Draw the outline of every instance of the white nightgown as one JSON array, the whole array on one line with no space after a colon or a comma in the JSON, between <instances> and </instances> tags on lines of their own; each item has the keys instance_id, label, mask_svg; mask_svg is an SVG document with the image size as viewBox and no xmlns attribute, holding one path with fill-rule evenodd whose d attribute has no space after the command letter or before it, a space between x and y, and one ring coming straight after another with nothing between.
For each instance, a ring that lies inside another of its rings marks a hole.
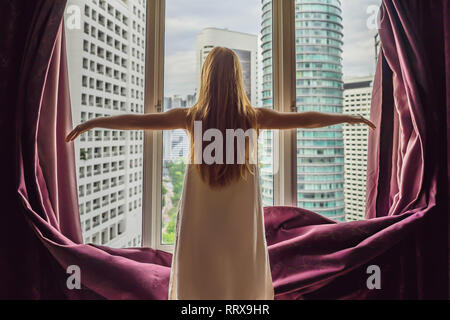
<instances>
[{"instance_id":1,"label":"white nightgown","mask_svg":"<svg viewBox=\"0 0 450 320\"><path fill-rule=\"evenodd\" d=\"M200 174L194 165L188 164L178 211L173 258L170 276L168 300L274 300L274 294L264 226L264 219L261 198L258 168L255 166L256 175L249 175L247 181L243 180L236 181L221 189L212 189L201 179Z\"/></svg>"}]
</instances>

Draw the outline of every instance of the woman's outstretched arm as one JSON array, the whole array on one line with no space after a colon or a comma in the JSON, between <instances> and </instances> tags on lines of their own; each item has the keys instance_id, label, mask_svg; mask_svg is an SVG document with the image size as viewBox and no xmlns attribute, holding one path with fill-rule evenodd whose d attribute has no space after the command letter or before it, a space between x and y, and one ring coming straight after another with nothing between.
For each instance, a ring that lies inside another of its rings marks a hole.
<instances>
[{"instance_id":1,"label":"woman's outstretched arm","mask_svg":"<svg viewBox=\"0 0 450 320\"><path fill-rule=\"evenodd\" d=\"M127 114L108 117L102 117L89 120L77 126L66 136L65 141L67 142L72 141L77 138L80 134L95 128L101 128L123 130L169 130L182 129L186 128L186 117L188 108L177 108L169 111L160 113L138 114Z\"/></svg>"},{"instance_id":2,"label":"woman's outstretched arm","mask_svg":"<svg viewBox=\"0 0 450 320\"><path fill-rule=\"evenodd\" d=\"M315 112L293 113L284 113L265 108L257 108L258 116L258 122L261 129L287 129L304 128L309 129L325 127L343 123L356 124L363 124L367 125L372 129L376 128L374 124L370 121L361 116L355 116L340 114L330 114Z\"/></svg>"}]
</instances>

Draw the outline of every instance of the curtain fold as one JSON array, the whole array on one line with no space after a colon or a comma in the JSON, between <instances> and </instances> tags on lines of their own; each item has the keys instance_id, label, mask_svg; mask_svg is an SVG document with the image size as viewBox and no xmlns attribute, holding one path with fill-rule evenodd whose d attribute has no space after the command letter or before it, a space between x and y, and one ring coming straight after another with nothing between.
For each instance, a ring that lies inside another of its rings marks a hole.
<instances>
[{"instance_id":1,"label":"curtain fold","mask_svg":"<svg viewBox=\"0 0 450 320\"><path fill-rule=\"evenodd\" d=\"M75 156L74 149L61 140L59 135L72 126L72 120L70 107L70 101L65 45L65 34L63 30L63 24L60 24L45 81L38 120L37 141L38 156L36 165L38 181L42 195L47 221L63 235L76 243L82 243L80 219L78 215L67 215L59 213L66 212L79 212L77 188L70 188L66 186L76 186L77 182L74 170L75 166Z\"/></svg>"},{"instance_id":2,"label":"curtain fold","mask_svg":"<svg viewBox=\"0 0 450 320\"><path fill-rule=\"evenodd\" d=\"M449 110L449 1L383 0L380 33L382 45L374 86L371 116L378 128L369 137L367 220L349 223L336 223L314 213L297 208L281 207L265 208L265 225L276 299L448 299L448 176L447 151ZM1 185L4 221L8 222L0 233L0 297L42 299L56 298L77 299L167 299L171 254L148 248L116 249L82 243L78 208L73 144L64 144L64 138L71 128L71 119L63 22L65 1L37 0L31 4L26 1L4 2L0 4L2 29L7 31L0 39L2 76L0 80L1 132L4 138L0 143L6 155L0 158L4 181ZM66 268L76 264L81 270L82 290L68 290ZM367 286L367 267L377 264L381 271L381 290L370 290Z\"/></svg>"},{"instance_id":3,"label":"curtain fold","mask_svg":"<svg viewBox=\"0 0 450 320\"><path fill-rule=\"evenodd\" d=\"M31 112L38 106L50 56L65 5L64 1L36 1L0 1L0 24L2 32L0 39L0 100L2 104L0 111L0 130L1 134L0 145L2 152L0 169L2 178L0 194L2 206L3 224L0 236L0 298L26 298L53 297L59 294L58 282L41 275L41 271L46 269L48 273L59 266L53 262L47 250L38 243L27 222L24 209L17 193L20 152L23 148L18 137L20 129L15 120L20 120L20 127L26 122L23 110ZM33 172L27 171L27 180L34 178ZM39 206L39 199L33 200Z\"/></svg>"}]
</instances>

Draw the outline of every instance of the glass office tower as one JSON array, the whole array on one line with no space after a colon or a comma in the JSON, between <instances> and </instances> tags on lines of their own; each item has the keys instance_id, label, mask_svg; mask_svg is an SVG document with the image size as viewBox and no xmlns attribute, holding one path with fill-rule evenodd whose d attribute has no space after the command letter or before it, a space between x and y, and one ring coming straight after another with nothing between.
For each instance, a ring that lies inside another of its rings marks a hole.
<instances>
[{"instance_id":1,"label":"glass office tower","mask_svg":"<svg viewBox=\"0 0 450 320\"><path fill-rule=\"evenodd\" d=\"M297 101L297 112L313 111L329 113L342 113L343 105L342 59L343 33L341 5L339 0L295 0L296 69ZM344 154L342 125L311 130L297 130L297 188L298 206L316 212L334 220L343 221L345 216L344 209ZM263 106L271 107L272 101L271 91L272 71L270 66L272 62L271 57L266 55L263 59ZM262 40L263 48L271 43L272 37L263 33ZM263 6L263 18L270 14L271 5ZM269 4L271 1L262 1ZM272 51L266 51L270 55Z\"/></svg>"}]
</instances>

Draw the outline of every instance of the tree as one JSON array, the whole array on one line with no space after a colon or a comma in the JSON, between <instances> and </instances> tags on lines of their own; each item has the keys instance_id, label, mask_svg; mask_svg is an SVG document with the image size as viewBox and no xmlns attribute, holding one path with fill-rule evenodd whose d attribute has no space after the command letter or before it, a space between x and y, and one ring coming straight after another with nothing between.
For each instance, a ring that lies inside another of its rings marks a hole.
<instances>
[{"instance_id":1,"label":"tree","mask_svg":"<svg viewBox=\"0 0 450 320\"><path fill-rule=\"evenodd\" d=\"M173 194L171 198L172 203L173 207L169 209L167 213L169 217L169 219L164 227L163 238L163 242L171 244L174 242L175 236L176 226L176 222L178 210L178 206L182 191L185 173L186 166L184 161L182 159L172 162L167 162L166 165L168 171L169 179L168 179L172 185L172 190ZM168 192L167 188L163 185L162 189L163 197L163 207L165 203L164 195Z\"/></svg>"}]
</instances>

